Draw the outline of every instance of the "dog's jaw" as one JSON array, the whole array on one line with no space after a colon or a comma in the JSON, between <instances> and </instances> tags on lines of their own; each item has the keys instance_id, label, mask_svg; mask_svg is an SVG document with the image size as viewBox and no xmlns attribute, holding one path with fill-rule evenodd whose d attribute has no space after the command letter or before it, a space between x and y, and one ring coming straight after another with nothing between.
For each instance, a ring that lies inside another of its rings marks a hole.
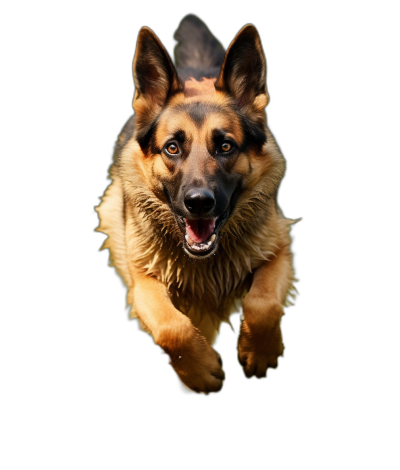
<instances>
[{"instance_id":1,"label":"dog's jaw","mask_svg":"<svg viewBox=\"0 0 400 470\"><path fill-rule=\"evenodd\" d=\"M218 217L210 219L202 219L205 220L209 220L208 224L212 229L206 239L199 243L195 243L188 232L186 226L185 218L179 218L178 224L184 235L183 248L186 254L192 259L204 259L212 256L217 252L219 244L220 232L227 221L231 211L229 206L228 208L223 214Z\"/></svg>"},{"instance_id":2,"label":"dog's jaw","mask_svg":"<svg viewBox=\"0 0 400 470\"><path fill-rule=\"evenodd\" d=\"M217 235L215 232L217 218L211 218L209 219L184 219L186 232L185 237L185 242L184 247L186 252L188 252L192 255L203 257L212 254L217 244Z\"/></svg>"}]
</instances>

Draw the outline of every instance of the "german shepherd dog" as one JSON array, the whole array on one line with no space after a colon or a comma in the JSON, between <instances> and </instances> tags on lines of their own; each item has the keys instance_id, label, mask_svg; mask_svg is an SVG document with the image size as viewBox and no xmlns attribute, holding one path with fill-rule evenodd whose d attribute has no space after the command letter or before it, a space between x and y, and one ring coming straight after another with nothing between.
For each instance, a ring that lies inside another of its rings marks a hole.
<instances>
[{"instance_id":1,"label":"german shepherd dog","mask_svg":"<svg viewBox=\"0 0 400 470\"><path fill-rule=\"evenodd\" d=\"M192 14L183 19L176 33L175 65L157 36L147 26L140 29L133 64L135 90L133 102L134 115L127 121L118 138L110 173L111 181L97 209L101 221L97 230L109 235L102 248L109 248L111 260L128 287L128 303L132 305L131 316L139 318L141 326L153 336L155 342L170 356L171 364L184 384L195 392L219 392L225 377L220 356L211 346L222 321L229 321L229 317L243 298L243 316L238 343L238 357L246 376L266 377L267 368L275 368L284 348L280 326L283 309L293 291L294 278L289 231L293 221L285 218L277 204L278 187L285 171L285 161L277 144L266 123L265 108L269 100L266 82L266 62L259 35L254 25L246 25L239 31L226 52L202 21Z\"/></svg>"}]
</instances>

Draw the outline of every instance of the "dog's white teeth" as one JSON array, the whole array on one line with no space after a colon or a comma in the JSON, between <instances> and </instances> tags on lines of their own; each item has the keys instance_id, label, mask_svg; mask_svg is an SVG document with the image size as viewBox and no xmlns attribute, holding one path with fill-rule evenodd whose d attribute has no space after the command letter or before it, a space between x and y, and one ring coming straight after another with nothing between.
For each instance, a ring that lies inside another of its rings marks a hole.
<instances>
[{"instance_id":1,"label":"dog's white teeth","mask_svg":"<svg viewBox=\"0 0 400 470\"><path fill-rule=\"evenodd\" d=\"M189 236L187 233L185 236L185 238L187 242L190 246L193 246L194 242Z\"/></svg>"},{"instance_id":2,"label":"dog's white teeth","mask_svg":"<svg viewBox=\"0 0 400 470\"><path fill-rule=\"evenodd\" d=\"M214 233L208 242L206 242L206 244L209 248L212 245L216 238L216 236Z\"/></svg>"},{"instance_id":3,"label":"dog's white teeth","mask_svg":"<svg viewBox=\"0 0 400 470\"><path fill-rule=\"evenodd\" d=\"M185 234L185 239L188 244L193 250L202 251L206 250L210 248L214 242L216 238L216 236L214 233L211 237L207 242L196 243L192 240L188 234Z\"/></svg>"}]
</instances>

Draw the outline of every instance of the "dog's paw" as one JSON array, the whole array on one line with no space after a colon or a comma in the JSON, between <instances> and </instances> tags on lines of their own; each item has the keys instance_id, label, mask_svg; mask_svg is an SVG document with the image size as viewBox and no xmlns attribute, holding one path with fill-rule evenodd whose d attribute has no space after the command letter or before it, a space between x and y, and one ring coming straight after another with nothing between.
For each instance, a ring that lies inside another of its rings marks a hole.
<instances>
[{"instance_id":1,"label":"dog's paw","mask_svg":"<svg viewBox=\"0 0 400 470\"><path fill-rule=\"evenodd\" d=\"M267 368L276 368L278 364L278 357L282 356L284 348L281 332L279 324L272 328L256 334L251 332L247 323L243 320L241 326L240 334L238 342L238 359L243 368L245 375L249 378L255 375L258 378L266 377Z\"/></svg>"},{"instance_id":2,"label":"dog's paw","mask_svg":"<svg viewBox=\"0 0 400 470\"><path fill-rule=\"evenodd\" d=\"M211 348L206 339L195 330L195 335L177 350L168 352L171 358L171 364L183 383L193 391L207 393L220 391L223 385L223 381L226 377L222 368L222 361L220 356L216 351Z\"/></svg>"}]
</instances>

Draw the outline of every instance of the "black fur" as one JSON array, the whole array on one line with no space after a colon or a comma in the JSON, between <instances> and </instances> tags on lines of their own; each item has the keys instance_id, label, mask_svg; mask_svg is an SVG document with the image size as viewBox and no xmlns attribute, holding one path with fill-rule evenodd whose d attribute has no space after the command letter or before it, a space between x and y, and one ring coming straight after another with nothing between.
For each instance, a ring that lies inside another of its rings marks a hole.
<instances>
[{"instance_id":1,"label":"black fur","mask_svg":"<svg viewBox=\"0 0 400 470\"><path fill-rule=\"evenodd\" d=\"M181 104L175 108L178 111L185 111L188 115L191 118L198 128L201 128L203 124L205 119L210 113L215 112L223 113L226 112L223 107L215 103L207 103L199 101L199 102Z\"/></svg>"},{"instance_id":2,"label":"black fur","mask_svg":"<svg viewBox=\"0 0 400 470\"><path fill-rule=\"evenodd\" d=\"M186 80L191 77L193 77L200 81L202 77L210 78L217 77L225 55L225 51L222 45L214 36L207 27L197 16L191 14L183 18L173 37L179 42L175 47L174 51L175 63L178 73L182 80Z\"/></svg>"},{"instance_id":3,"label":"black fur","mask_svg":"<svg viewBox=\"0 0 400 470\"><path fill-rule=\"evenodd\" d=\"M148 126L137 128L136 139L140 146L143 152L146 154L150 145L151 146L153 153L158 153L158 149L154 147L153 137L157 128L158 118Z\"/></svg>"},{"instance_id":4,"label":"black fur","mask_svg":"<svg viewBox=\"0 0 400 470\"><path fill-rule=\"evenodd\" d=\"M174 36L178 43L175 48L175 63L177 67L221 67L224 58L225 51L222 45L214 36L203 22L199 18L194 15L186 15L182 20Z\"/></svg>"},{"instance_id":5,"label":"black fur","mask_svg":"<svg viewBox=\"0 0 400 470\"><path fill-rule=\"evenodd\" d=\"M267 140L267 137L265 131L264 126L258 123L253 122L251 119L244 115L240 115L241 124L244 132L244 139L241 150L244 151L248 150L252 146L256 148L256 150L261 151L262 147Z\"/></svg>"}]
</instances>

